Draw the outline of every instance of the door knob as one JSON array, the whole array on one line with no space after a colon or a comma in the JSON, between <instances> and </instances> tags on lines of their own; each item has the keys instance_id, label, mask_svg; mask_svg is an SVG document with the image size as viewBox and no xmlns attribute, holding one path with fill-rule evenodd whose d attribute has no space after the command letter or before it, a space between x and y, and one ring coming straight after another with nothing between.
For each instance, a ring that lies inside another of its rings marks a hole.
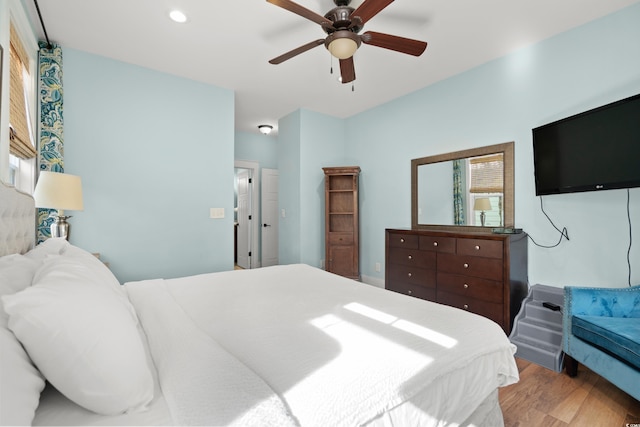
<instances>
[{"instance_id":1,"label":"door knob","mask_svg":"<svg viewBox=\"0 0 640 427\"><path fill-rule=\"evenodd\" d=\"M263 227L268 227L272 225L268 224L265 224L267 223L263 224Z\"/></svg>"}]
</instances>

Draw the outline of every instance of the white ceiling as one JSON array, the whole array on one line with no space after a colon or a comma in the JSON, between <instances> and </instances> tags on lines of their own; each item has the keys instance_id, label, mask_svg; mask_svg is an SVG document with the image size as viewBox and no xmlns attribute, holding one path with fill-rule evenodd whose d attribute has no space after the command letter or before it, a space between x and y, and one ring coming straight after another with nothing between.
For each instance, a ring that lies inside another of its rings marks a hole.
<instances>
[{"instance_id":1,"label":"white ceiling","mask_svg":"<svg viewBox=\"0 0 640 427\"><path fill-rule=\"evenodd\" d=\"M356 114L536 42L638 2L633 0L397 0L368 22L364 29L427 41L430 45L420 58L363 44L354 56L356 75L355 87L338 83L339 63L333 60L334 74L328 73L333 61L324 46L320 46L278 65L269 65L268 60L308 42L326 36L320 26L263 0L40 0L39 5L50 40L68 48L84 51L230 89L235 92L235 130L258 133L257 126L264 123L276 126L278 119L297 109L302 108L341 118ZM299 4L322 15L335 6L332 0L297 0ZM168 19L168 12L176 7L188 15L188 23L178 24ZM24 0L30 10L34 27L44 39L33 0ZM364 0L353 0L351 7L357 7Z\"/></svg>"}]
</instances>

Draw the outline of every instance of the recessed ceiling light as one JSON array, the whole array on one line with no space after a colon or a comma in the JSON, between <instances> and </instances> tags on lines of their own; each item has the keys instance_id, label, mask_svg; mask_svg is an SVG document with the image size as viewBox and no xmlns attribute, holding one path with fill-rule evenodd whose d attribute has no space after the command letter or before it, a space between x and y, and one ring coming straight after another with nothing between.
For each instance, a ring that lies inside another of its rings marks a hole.
<instances>
[{"instance_id":1,"label":"recessed ceiling light","mask_svg":"<svg viewBox=\"0 0 640 427\"><path fill-rule=\"evenodd\" d=\"M186 16L182 11L177 10L173 10L169 13L169 17L174 21L178 23L183 23L187 21L187 17Z\"/></svg>"}]
</instances>

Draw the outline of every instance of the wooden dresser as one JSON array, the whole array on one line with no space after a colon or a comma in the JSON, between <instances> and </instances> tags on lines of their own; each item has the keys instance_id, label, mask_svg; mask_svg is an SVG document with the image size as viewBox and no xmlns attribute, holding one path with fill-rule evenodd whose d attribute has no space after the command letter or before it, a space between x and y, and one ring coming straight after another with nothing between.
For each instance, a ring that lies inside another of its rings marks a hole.
<instances>
[{"instance_id":1,"label":"wooden dresser","mask_svg":"<svg viewBox=\"0 0 640 427\"><path fill-rule=\"evenodd\" d=\"M520 308L521 302L527 294L527 234L510 235L469 232L464 233L432 230L386 229L385 287L390 290L467 310L495 320L509 335L513 320Z\"/></svg>"}]
</instances>

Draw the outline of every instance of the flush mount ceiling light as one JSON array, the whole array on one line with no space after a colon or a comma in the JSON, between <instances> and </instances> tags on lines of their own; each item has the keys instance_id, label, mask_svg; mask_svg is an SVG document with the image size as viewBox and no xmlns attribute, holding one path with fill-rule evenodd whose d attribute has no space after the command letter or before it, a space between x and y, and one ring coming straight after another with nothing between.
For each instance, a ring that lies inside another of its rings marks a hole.
<instances>
[{"instance_id":1,"label":"flush mount ceiling light","mask_svg":"<svg viewBox=\"0 0 640 427\"><path fill-rule=\"evenodd\" d=\"M270 134L273 129L273 126L264 124L258 126L259 131L263 134L266 135Z\"/></svg>"},{"instance_id":2,"label":"flush mount ceiling light","mask_svg":"<svg viewBox=\"0 0 640 427\"><path fill-rule=\"evenodd\" d=\"M173 10L169 12L169 17L175 22L180 23L184 23L188 20L186 16L182 11L178 10Z\"/></svg>"}]
</instances>

